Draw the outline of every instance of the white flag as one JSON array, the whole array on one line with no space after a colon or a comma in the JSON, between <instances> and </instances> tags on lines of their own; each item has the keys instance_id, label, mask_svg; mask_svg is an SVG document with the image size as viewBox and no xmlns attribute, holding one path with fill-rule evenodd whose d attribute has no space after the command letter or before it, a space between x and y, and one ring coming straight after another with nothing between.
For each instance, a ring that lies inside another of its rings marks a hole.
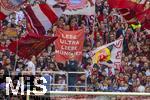
<instances>
[{"instance_id":1,"label":"white flag","mask_svg":"<svg viewBox=\"0 0 150 100\"><path fill-rule=\"evenodd\" d=\"M123 47L123 39L118 39L120 40L117 40L108 44L102 46L97 48L91 52L90 53L90 54L92 58L93 63L100 63L106 65L110 67L119 68L121 64L121 60Z\"/></svg>"}]
</instances>

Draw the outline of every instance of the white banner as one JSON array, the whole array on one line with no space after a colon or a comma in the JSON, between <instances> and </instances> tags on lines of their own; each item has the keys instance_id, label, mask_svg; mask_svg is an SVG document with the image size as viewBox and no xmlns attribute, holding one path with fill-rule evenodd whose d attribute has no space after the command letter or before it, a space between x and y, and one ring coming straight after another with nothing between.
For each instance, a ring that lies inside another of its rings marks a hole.
<instances>
[{"instance_id":1,"label":"white banner","mask_svg":"<svg viewBox=\"0 0 150 100\"><path fill-rule=\"evenodd\" d=\"M102 46L96 49L89 53L92 58L94 64L95 63L100 63L106 65L110 67L119 68L121 64L121 60L123 47L123 39L118 39L120 40L117 40L108 44Z\"/></svg>"}]
</instances>

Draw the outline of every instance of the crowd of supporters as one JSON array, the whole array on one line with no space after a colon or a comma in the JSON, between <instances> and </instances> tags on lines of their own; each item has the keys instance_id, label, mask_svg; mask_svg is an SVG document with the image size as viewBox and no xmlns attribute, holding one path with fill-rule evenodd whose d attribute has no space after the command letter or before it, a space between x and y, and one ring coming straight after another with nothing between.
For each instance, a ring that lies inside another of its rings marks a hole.
<instances>
[{"instance_id":1,"label":"crowd of supporters","mask_svg":"<svg viewBox=\"0 0 150 100\"><path fill-rule=\"evenodd\" d=\"M65 30L77 30L83 27L86 27L85 32L84 46L83 53L83 58L81 62L74 61L74 55L72 54L69 61L62 63L60 63L54 60L55 54L55 48L54 44L51 44L41 52L38 56L34 56L29 60L21 58L12 53L8 50L0 51L0 89L5 88L5 80L4 76L11 75L19 75L24 71L28 71L24 74L40 75L34 71L51 71L60 72L60 73L64 71L69 72L85 72L86 74L82 74L80 75L72 73L68 74L68 86L69 84L68 91L85 91L85 87L73 87L76 86L83 86L86 79L88 87L86 91L105 91L118 92L116 91L123 92L150 92L150 43L149 34L147 30L141 27L136 28L126 23L126 21L121 15L117 9L111 9L108 4L106 0L96 0L96 16L90 16L72 15L74 16L62 15L58 20L46 34L50 36L55 36L56 29L61 28ZM124 39L123 44L123 49L122 60L120 68L118 69L98 63L99 64L93 64L91 59L88 54L88 52L98 47L111 42L119 38L121 35ZM0 34L0 45L7 47L12 41L17 39L25 35L27 30L28 24L24 15L22 9L15 12L2 21L0 28L1 33ZM60 86L52 86L54 87L49 89L55 91L59 90L60 91L67 90L67 86L62 85L67 83L66 76L59 74L55 76L55 82L54 77L52 73L48 74L49 73L44 73L41 75L45 77L49 80L47 84L53 84L51 83L59 84L63 84ZM18 34L8 35L6 29L8 28L15 28Z\"/></svg>"}]
</instances>

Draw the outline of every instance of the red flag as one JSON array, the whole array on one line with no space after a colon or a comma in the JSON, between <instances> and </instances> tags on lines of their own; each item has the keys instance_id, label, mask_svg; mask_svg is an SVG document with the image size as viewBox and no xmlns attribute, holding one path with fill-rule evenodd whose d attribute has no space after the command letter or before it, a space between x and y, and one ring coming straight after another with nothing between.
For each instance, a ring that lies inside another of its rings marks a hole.
<instances>
[{"instance_id":1,"label":"red flag","mask_svg":"<svg viewBox=\"0 0 150 100\"><path fill-rule=\"evenodd\" d=\"M119 9L120 14L122 15L128 24L134 24L138 21L137 20L135 16L136 15L135 11L128 9Z\"/></svg>"},{"instance_id":2,"label":"red flag","mask_svg":"<svg viewBox=\"0 0 150 100\"><path fill-rule=\"evenodd\" d=\"M141 13L145 12L144 9L145 6L147 2L147 0L143 0L139 2L134 2L131 0L108 0L108 2L110 6L110 7L115 8L122 8L120 9L119 10L122 15L126 20L128 24L133 24L137 22L137 15L141 14ZM138 20L141 22L139 19Z\"/></svg>"},{"instance_id":3,"label":"red flag","mask_svg":"<svg viewBox=\"0 0 150 100\"><path fill-rule=\"evenodd\" d=\"M55 42L55 60L58 62L64 62L70 59L70 57L73 53L74 56L74 59L78 61L81 61L82 59L83 44L84 40L84 29L77 30L73 31L66 31L61 29L57 29L56 34L58 37L58 38Z\"/></svg>"},{"instance_id":4,"label":"red flag","mask_svg":"<svg viewBox=\"0 0 150 100\"><path fill-rule=\"evenodd\" d=\"M14 53L23 58L27 58L28 59L33 55L37 56L41 51L47 47L48 47L48 45L52 43L57 37L41 36L34 33L30 33L24 37L21 38L17 41L12 42L8 47L10 51Z\"/></svg>"},{"instance_id":5,"label":"red flag","mask_svg":"<svg viewBox=\"0 0 150 100\"><path fill-rule=\"evenodd\" d=\"M137 3L135 7L134 8L135 13L136 11L136 15L141 13L145 11L145 7L148 0L142 0L141 2Z\"/></svg>"},{"instance_id":6,"label":"red flag","mask_svg":"<svg viewBox=\"0 0 150 100\"><path fill-rule=\"evenodd\" d=\"M150 20L146 20L142 23L142 27L145 29L149 29L150 31Z\"/></svg>"},{"instance_id":7,"label":"red flag","mask_svg":"<svg viewBox=\"0 0 150 100\"><path fill-rule=\"evenodd\" d=\"M148 29L150 29L150 8L136 15L138 20L142 23L142 27Z\"/></svg>"},{"instance_id":8,"label":"red flag","mask_svg":"<svg viewBox=\"0 0 150 100\"><path fill-rule=\"evenodd\" d=\"M145 29L150 29L150 8L148 5L147 7L148 0L142 0L143 2L139 4L135 7L136 17L141 24L142 24L142 28Z\"/></svg>"},{"instance_id":9,"label":"red flag","mask_svg":"<svg viewBox=\"0 0 150 100\"><path fill-rule=\"evenodd\" d=\"M4 13L0 12L0 20L2 20L6 18L7 17Z\"/></svg>"},{"instance_id":10,"label":"red flag","mask_svg":"<svg viewBox=\"0 0 150 100\"><path fill-rule=\"evenodd\" d=\"M150 20L150 8L136 15L139 21L142 22L145 20Z\"/></svg>"},{"instance_id":11,"label":"red flag","mask_svg":"<svg viewBox=\"0 0 150 100\"><path fill-rule=\"evenodd\" d=\"M130 8L131 9L135 7L136 5L136 3L129 0L108 0L108 3L111 8Z\"/></svg>"},{"instance_id":12,"label":"red flag","mask_svg":"<svg viewBox=\"0 0 150 100\"><path fill-rule=\"evenodd\" d=\"M122 15L129 25L130 24L136 23L135 13L136 12L132 9L135 8L137 4L136 3L129 0L108 0L108 3L111 8L121 8L119 10L121 15Z\"/></svg>"}]
</instances>

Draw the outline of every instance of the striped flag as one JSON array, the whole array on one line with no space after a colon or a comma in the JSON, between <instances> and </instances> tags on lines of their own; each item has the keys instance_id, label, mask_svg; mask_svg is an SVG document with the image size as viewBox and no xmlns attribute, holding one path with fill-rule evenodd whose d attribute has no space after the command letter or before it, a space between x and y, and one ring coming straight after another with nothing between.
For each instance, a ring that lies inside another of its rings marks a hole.
<instances>
[{"instance_id":1,"label":"striped flag","mask_svg":"<svg viewBox=\"0 0 150 100\"><path fill-rule=\"evenodd\" d=\"M24 12L31 26L35 33L41 34L45 34L57 20L62 14L63 10L60 8L55 8L50 5L46 4L37 4L39 5L25 7L27 8L25 9Z\"/></svg>"},{"instance_id":2,"label":"striped flag","mask_svg":"<svg viewBox=\"0 0 150 100\"><path fill-rule=\"evenodd\" d=\"M137 15L138 15L144 11L145 4L147 3L147 0L114 0L117 1L115 2L111 0L108 0L109 6L113 8L119 8L119 10L120 14L121 14L128 24L133 24L137 23L138 19L137 20ZM118 3L117 4L115 3L117 2Z\"/></svg>"},{"instance_id":3,"label":"striped flag","mask_svg":"<svg viewBox=\"0 0 150 100\"><path fill-rule=\"evenodd\" d=\"M0 20L2 20L6 18L8 14L9 15L10 14L19 8L22 4L26 2L26 0L0 0Z\"/></svg>"}]
</instances>

